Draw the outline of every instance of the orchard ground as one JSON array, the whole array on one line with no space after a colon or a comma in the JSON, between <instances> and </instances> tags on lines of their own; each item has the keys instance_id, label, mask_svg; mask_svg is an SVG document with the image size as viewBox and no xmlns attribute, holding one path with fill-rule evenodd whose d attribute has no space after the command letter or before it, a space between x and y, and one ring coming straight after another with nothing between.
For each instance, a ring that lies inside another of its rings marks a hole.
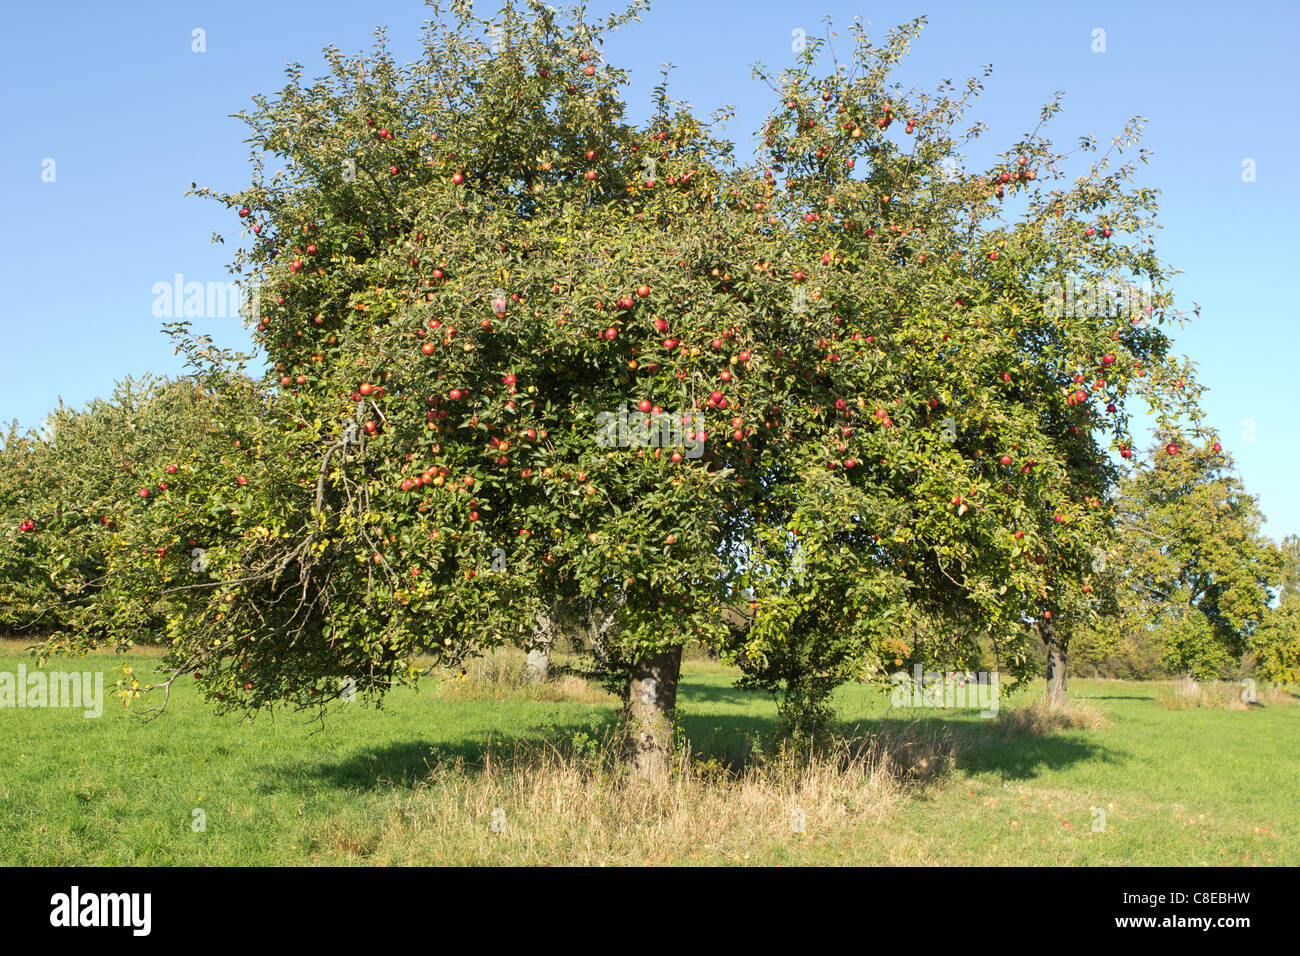
<instances>
[{"instance_id":1,"label":"orchard ground","mask_svg":"<svg viewBox=\"0 0 1300 956\"><path fill-rule=\"evenodd\" d=\"M175 690L166 715L145 725L110 699L98 720L71 709L0 709L0 865L538 864L781 864L1300 865L1300 812L1295 801L1295 743L1300 734L1300 692L1284 688L1248 708L1186 707L1171 683L1074 680L1070 694L1103 719L1094 728L1028 733L1013 715L1044 692L1041 681L1014 694L994 721L975 712L891 709L888 697L857 684L836 694L843 734L882 734L893 760L876 751L860 762L819 760L810 767L769 757L764 771L736 777L734 772L775 729L775 708L765 695L734 689L735 672L703 658L686 662L680 699L681 727L695 757L664 791L651 794L622 787L605 744L621 705L598 687L569 676L538 690L516 684L523 657L502 654L476 666L467 679L434 678L390 696L380 711L360 703L341 706L322 725L288 713L253 721L213 717L188 679ZM51 670L102 670L110 692L123 659L99 653L49 662ZM0 671L34 666L17 641L0 643ZM152 673L158 658L143 650L124 658L142 679Z\"/></svg>"}]
</instances>

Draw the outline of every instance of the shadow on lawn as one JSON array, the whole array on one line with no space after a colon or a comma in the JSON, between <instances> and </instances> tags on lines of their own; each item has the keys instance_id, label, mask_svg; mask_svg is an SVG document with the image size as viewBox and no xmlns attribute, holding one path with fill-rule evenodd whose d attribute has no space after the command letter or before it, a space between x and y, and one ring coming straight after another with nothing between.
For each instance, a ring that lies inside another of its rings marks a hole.
<instances>
[{"instance_id":1,"label":"shadow on lawn","mask_svg":"<svg viewBox=\"0 0 1300 956\"><path fill-rule=\"evenodd\" d=\"M506 764L515 752L530 752L546 746L567 751L576 737L587 740L599 739L615 730L617 718L612 716L598 722L553 723L532 733L513 737L473 736L453 743L413 740L387 744L376 749L357 752L345 759L287 768L280 765L262 768L267 775L265 789L298 788L306 777L318 786L346 789L374 790L393 786L410 786L428 777L432 769L460 761L469 773L481 773L485 753L491 752L494 764ZM682 714L679 725L697 759L717 759L729 765L740 765L750 756L754 739L771 740L778 729L775 719L742 715Z\"/></svg>"},{"instance_id":2,"label":"shadow on lawn","mask_svg":"<svg viewBox=\"0 0 1300 956\"><path fill-rule=\"evenodd\" d=\"M564 750L577 738L588 741L612 735L619 717L608 713L599 720L556 722L519 737L502 737L483 733L453 743L413 740L391 743L375 749L358 752L343 760L293 768L267 768L274 780L269 789L301 784L303 777L313 778L318 785L343 789L377 789L393 786L409 786L428 776L432 768L461 761L469 773L481 772L485 752L491 751L494 761L507 762L513 753L548 746ZM880 734L903 739L916 734L948 736L953 742L958 769L975 773L997 773L1004 780L1026 780L1085 761L1121 762L1127 754L1074 734L1012 734L996 721L927 717L903 719L885 717L838 722L836 732L851 737ZM759 742L766 749L774 749L778 727L776 715L756 715L739 709L752 703L756 694L731 687L692 684L683 696L678 733L688 741L695 760L717 760L737 770L747 762ZM735 703L737 713L693 713L692 703Z\"/></svg>"},{"instance_id":3,"label":"shadow on lawn","mask_svg":"<svg viewBox=\"0 0 1300 956\"><path fill-rule=\"evenodd\" d=\"M730 684L724 685L699 682L683 678L679 690L679 697L688 705L695 703L720 703L748 709L754 706L756 702L768 703L772 702L772 697L764 691L742 689Z\"/></svg>"},{"instance_id":4,"label":"shadow on lawn","mask_svg":"<svg viewBox=\"0 0 1300 956\"><path fill-rule=\"evenodd\" d=\"M263 768L275 782L268 789L299 786L303 777L312 778L318 785L342 789L379 789L394 786L410 786L427 777L435 767L454 764L459 759L469 772L481 772L484 754L490 751L496 760L505 760L514 749L570 741L576 733L592 733L592 724L573 723L549 726L540 732L508 738L477 736L450 743L446 741L412 740L391 743L371 750L360 751L345 759L289 768L278 766Z\"/></svg>"},{"instance_id":5,"label":"shadow on lawn","mask_svg":"<svg viewBox=\"0 0 1300 956\"><path fill-rule=\"evenodd\" d=\"M1125 753L1092 740L1081 740L1075 735L1010 733L995 720L924 718L906 720L883 718L860 721L840 728L847 735L865 735L882 732L904 737L909 730L951 735L956 753L955 767L973 773L998 773L1003 780L1022 780L1034 778L1046 771L1057 770L1082 762L1120 763L1127 757Z\"/></svg>"}]
</instances>

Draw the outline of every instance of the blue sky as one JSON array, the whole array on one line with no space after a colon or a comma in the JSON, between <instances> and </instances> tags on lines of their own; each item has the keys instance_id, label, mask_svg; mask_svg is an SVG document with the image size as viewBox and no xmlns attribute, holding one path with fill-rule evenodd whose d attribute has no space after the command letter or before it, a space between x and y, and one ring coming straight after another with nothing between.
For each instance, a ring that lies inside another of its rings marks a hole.
<instances>
[{"instance_id":1,"label":"blue sky","mask_svg":"<svg viewBox=\"0 0 1300 956\"><path fill-rule=\"evenodd\" d=\"M1295 288L1300 188L1300 137L1296 122L1300 5L1293 2L1038 2L926 0L875 3L660 0L640 24L615 37L605 55L633 71L628 97L635 120L645 117L660 62L674 62L673 93L704 113L729 102L740 112L730 134L744 146L771 102L749 71L756 60L775 67L790 63L793 31L824 33L823 13L843 27L857 15L870 20L872 37L920 14L930 21L899 76L926 85L995 67L975 114L991 127L983 142L997 147L1033 127L1041 104L1061 89L1066 109L1049 130L1060 145L1086 134L1107 142L1134 113L1149 117L1145 145L1156 152L1140 181L1162 191L1160 253L1176 269L1180 308L1200 303L1202 319L1175 335L1178 348L1199 362L1209 416L1267 516L1270 535L1300 533L1300 495L1295 494L1300 309ZM192 182L232 191L248 181L248 154L242 126L227 115L246 107L251 94L279 89L285 62L301 61L310 77L324 70L319 50L330 43L351 54L369 46L374 26L385 25L400 62L418 56L418 28L429 12L420 0L228 2L33 2L8 2L0 47L0 99L4 133L0 156L0 260L6 371L0 382L0 419L35 427L60 398L73 406L107 393L124 374L179 372L153 311L156 282L223 282L239 231L218 205L183 196ZM225 345L247 344L241 321L233 316L195 322ZM193 29L204 30L206 52L192 51ZM1254 160L1255 182L1243 182L1243 160ZM1105 31L1105 53L1092 50L1097 28ZM226 246L210 243L214 230L226 234ZM594 1L588 9L603 13L613 5ZM55 181L42 181L52 158Z\"/></svg>"}]
</instances>

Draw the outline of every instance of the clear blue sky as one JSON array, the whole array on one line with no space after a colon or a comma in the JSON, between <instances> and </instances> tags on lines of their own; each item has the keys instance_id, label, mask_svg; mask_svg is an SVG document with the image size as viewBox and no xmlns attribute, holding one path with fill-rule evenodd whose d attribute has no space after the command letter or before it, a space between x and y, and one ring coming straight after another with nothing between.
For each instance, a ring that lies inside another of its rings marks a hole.
<instances>
[{"instance_id":1,"label":"clear blue sky","mask_svg":"<svg viewBox=\"0 0 1300 956\"><path fill-rule=\"evenodd\" d=\"M1039 106L1056 90L1065 91L1065 112L1050 131L1062 146L1087 133L1107 142L1133 113L1150 118L1146 143L1156 154L1141 181L1163 191L1161 256L1184 273L1177 283L1180 307L1203 306L1201 321L1176 335L1179 349L1199 361L1208 411L1252 492L1260 496L1270 535L1300 533L1300 497L1295 488L1300 390L1297 221L1300 217L1300 134L1297 127L1300 3L1290 0L1224 3L908 0L856 4L835 0L714 2L661 0L639 25L616 37L606 54L634 72L629 98L635 120L645 117L660 62L675 62L674 94L704 113L729 102L740 111L731 135L748 144L770 101L749 73L753 63L790 64L792 30L821 33L823 12L843 26L859 14L870 20L872 36L921 14L930 20L901 76L926 85L996 67L976 114L991 126L985 141L999 146L1033 126ZM107 392L125 374L179 371L153 312L153 286L181 273L187 281L224 281L237 230L220 206L183 196L192 181L232 191L248 181L243 126L228 118L256 92L280 88L284 62L301 61L311 77L324 70L319 50L330 42L349 54L369 46L374 26L386 25L400 62L418 56L418 28L429 12L419 0L229 2L8 0L0 40L0 101L2 108L0 259L5 373L0 380L0 419L35 427L60 397L74 406ZM248 342L238 317L196 322L226 345ZM206 53L191 52L193 28L206 32ZM1106 52L1092 52L1094 28L1105 29ZM1256 182L1242 182L1242 162L1255 160ZM44 160L55 160L55 182L42 182ZM227 234L226 247L209 243L214 230ZM594 13L612 7L603 0L589 4Z\"/></svg>"}]
</instances>

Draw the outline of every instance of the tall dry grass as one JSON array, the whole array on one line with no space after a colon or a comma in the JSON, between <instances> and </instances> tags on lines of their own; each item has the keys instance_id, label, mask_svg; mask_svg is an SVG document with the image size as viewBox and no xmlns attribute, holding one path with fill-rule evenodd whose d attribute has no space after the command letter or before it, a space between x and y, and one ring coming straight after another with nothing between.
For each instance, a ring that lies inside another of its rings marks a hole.
<instances>
[{"instance_id":1,"label":"tall dry grass","mask_svg":"<svg viewBox=\"0 0 1300 956\"><path fill-rule=\"evenodd\" d=\"M618 698L599 685L578 676L561 672L567 658L558 654L553 660L551 678L539 684L529 684L525 677L526 656L516 650L502 648L468 660L460 672L442 673L435 693L446 698L465 700L493 700L516 699L594 703L616 702Z\"/></svg>"},{"instance_id":2,"label":"tall dry grass","mask_svg":"<svg viewBox=\"0 0 1300 956\"><path fill-rule=\"evenodd\" d=\"M865 739L839 741L835 746L808 753L791 747L769 756L756 755L742 768L690 758L684 747L668 780L648 785L628 779L614 740L584 741L563 748L531 742L504 752L488 750L474 766L458 759L435 767L428 779L398 797L379 822L337 820L315 840L325 857L377 864L639 864L647 862L743 861L796 841L846 833L849 824L881 822L913 791L944 775L956 761L952 736L914 726Z\"/></svg>"},{"instance_id":3,"label":"tall dry grass","mask_svg":"<svg viewBox=\"0 0 1300 956\"><path fill-rule=\"evenodd\" d=\"M1107 718L1094 706L1075 699L1069 699L1063 707L1052 707L1045 698L1040 698L1024 706L1004 708L1000 711L996 726L1005 733L1011 735L1029 734L1040 735L1065 730L1088 729L1102 729L1108 726Z\"/></svg>"},{"instance_id":4,"label":"tall dry grass","mask_svg":"<svg viewBox=\"0 0 1300 956\"><path fill-rule=\"evenodd\" d=\"M1259 683L1254 688L1254 699L1250 700L1243 683L1230 681L1209 681L1190 684L1184 680L1169 682L1161 682L1159 686L1159 700L1164 707L1171 710L1181 710L1205 708L1227 710L1248 710L1258 706L1273 706L1295 704L1298 699L1294 693L1278 685Z\"/></svg>"}]
</instances>

